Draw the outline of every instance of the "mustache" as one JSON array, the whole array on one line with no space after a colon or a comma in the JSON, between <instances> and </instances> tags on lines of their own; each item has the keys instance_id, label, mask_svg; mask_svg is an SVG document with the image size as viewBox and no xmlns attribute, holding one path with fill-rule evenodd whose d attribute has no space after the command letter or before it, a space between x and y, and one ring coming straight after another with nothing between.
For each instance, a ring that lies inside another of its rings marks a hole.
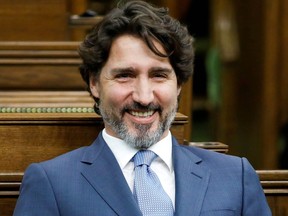
<instances>
[{"instance_id":1,"label":"mustache","mask_svg":"<svg viewBox=\"0 0 288 216\"><path fill-rule=\"evenodd\" d=\"M163 109L161 106L153 103L151 103L147 105L143 105L137 102L133 102L133 103L125 105L122 109L122 114L131 110L134 110L145 111L143 112L147 111L151 111L151 110L160 112L161 113Z\"/></svg>"}]
</instances>

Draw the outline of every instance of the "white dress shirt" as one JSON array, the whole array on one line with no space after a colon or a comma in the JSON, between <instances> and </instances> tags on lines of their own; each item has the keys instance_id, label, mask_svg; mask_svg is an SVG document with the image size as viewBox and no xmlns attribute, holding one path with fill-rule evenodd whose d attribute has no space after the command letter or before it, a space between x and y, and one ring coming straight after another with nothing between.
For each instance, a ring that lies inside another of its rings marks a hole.
<instances>
[{"instance_id":1,"label":"white dress shirt","mask_svg":"<svg viewBox=\"0 0 288 216\"><path fill-rule=\"evenodd\" d=\"M169 131L168 135L161 140L157 143L148 148L159 156L152 163L150 167L157 175L161 183L163 188L168 195L172 201L175 210L175 180L174 169L172 159L172 139L170 131ZM134 180L134 164L131 160L136 153L137 153L138 149L134 148L122 140L107 134L105 128L102 133L103 138L108 145L117 160L126 180L132 192L133 192Z\"/></svg>"}]
</instances>

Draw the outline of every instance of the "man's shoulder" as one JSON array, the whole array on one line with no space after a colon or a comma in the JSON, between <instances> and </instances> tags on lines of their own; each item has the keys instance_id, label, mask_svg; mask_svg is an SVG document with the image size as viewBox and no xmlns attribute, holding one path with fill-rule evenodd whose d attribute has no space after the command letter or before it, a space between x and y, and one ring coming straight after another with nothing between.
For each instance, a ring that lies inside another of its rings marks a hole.
<instances>
[{"instance_id":1,"label":"man's shoulder","mask_svg":"<svg viewBox=\"0 0 288 216\"><path fill-rule=\"evenodd\" d=\"M59 167L60 166L67 166L71 165L80 161L83 156L83 155L88 147L89 146L84 146L77 149L72 150L57 156L48 160L40 162L39 164L44 167L48 167L55 166Z\"/></svg>"},{"instance_id":2,"label":"man's shoulder","mask_svg":"<svg viewBox=\"0 0 288 216\"><path fill-rule=\"evenodd\" d=\"M90 154L93 154L101 149L102 148L98 146L102 146L104 145L100 145L101 141L101 137L99 135L92 143L91 145L81 147L67 152L50 159L39 163L41 164L39 165L45 166L45 167L54 165L56 166L67 165L65 164L70 165L81 162L84 157L88 152L93 152Z\"/></svg>"},{"instance_id":3,"label":"man's shoulder","mask_svg":"<svg viewBox=\"0 0 288 216\"><path fill-rule=\"evenodd\" d=\"M236 156L223 153L216 152L211 150L205 149L198 147L193 146L179 145L183 152L189 156L191 155L196 156L206 165L212 167L210 166L216 167L223 166L227 167L228 166L239 166L243 163L241 157Z\"/></svg>"}]
</instances>

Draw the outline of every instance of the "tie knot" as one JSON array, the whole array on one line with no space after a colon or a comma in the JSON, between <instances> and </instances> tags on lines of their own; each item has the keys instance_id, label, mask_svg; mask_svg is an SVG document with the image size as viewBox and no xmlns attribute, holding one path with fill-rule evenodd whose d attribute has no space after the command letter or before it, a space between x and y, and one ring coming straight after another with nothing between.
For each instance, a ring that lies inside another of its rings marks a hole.
<instances>
[{"instance_id":1,"label":"tie knot","mask_svg":"<svg viewBox=\"0 0 288 216\"><path fill-rule=\"evenodd\" d=\"M148 166L150 166L150 165L152 162L157 156L153 151L147 150L142 150L138 151L135 155L133 159L134 161L134 165L135 167L140 166L144 164Z\"/></svg>"}]
</instances>

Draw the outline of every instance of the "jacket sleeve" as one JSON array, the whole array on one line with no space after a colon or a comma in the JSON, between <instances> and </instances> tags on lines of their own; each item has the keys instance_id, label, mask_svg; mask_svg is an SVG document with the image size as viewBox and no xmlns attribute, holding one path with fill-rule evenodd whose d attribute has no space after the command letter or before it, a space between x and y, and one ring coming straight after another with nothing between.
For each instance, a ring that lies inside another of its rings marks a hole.
<instances>
[{"instance_id":1,"label":"jacket sleeve","mask_svg":"<svg viewBox=\"0 0 288 216\"><path fill-rule=\"evenodd\" d=\"M253 216L257 215L266 216L270 216L272 215L265 196L257 174L246 158L242 158L243 174L243 178L242 182L243 186L243 204L242 215L245 216Z\"/></svg>"},{"instance_id":2,"label":"jacket sleeve","mask_svg":"<svg viewBox=\"0 0 288 216\"><path fill-rule=\"evenodd\" d=\"M56 216L60 215L58 209L56 200L54 195L53 190L46 173L40 164L33 164L29 166L25 172L20 189L20 194L15 207L13 215L16 216L40 216L38 215L45 216Z\"/></svg>"}]
</instances>

